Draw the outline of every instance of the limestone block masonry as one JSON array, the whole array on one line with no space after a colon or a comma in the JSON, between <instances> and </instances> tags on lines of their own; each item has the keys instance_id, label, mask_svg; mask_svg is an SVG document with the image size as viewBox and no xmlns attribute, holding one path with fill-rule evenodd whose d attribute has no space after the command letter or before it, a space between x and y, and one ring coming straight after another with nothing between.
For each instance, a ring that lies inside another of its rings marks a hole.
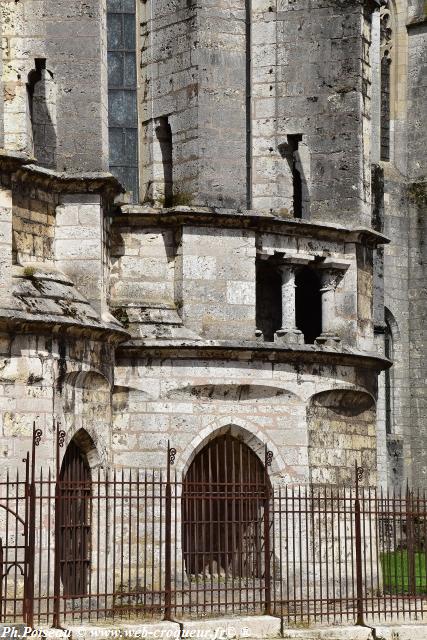
<instances>
[{"instance_id":1,"label":"limestone block masonry","mask_svg":"<svg viewBox=\"0 0 427 640\"><path fill-rule=\"evenodd\" d=\"M12 467L27 449L32 421L45 430L46 461L51 459L54 420L66 426L68 443L80 428L89 432L100 465L163 465L167 439L178 447L177 467L185 471L196 452L225 428L260 449L266 445L278 453L273 464L278 480L349 483L355 461L367 468L366 482L398 485L406 479L425 487L427 439L423 411L425 352L423 307L425 189L421 133L423 80L416 75L425 54L423 9L399 6L389 33L395 55L391 66L390 148L396 155L383 162L380 151L382 106L378 55L383 49L380 13L375 2L297 2L176 6L159 2L109 1L103 10L96 3L23 1L2 3L2 82L4 97L0 247L2 323L1 411L1 456ZM106 139L108 92L117 87L106 39L129 37L108 32L115 18L130 7L137 17L136 35L140 181L139 203L127 204L118 183L108 171ZM36 154L44 136L56 163ZM55 140L50 137L50 126L39 114L51 114ZM401 98L402 81L412 97L406 105ZM371 162L381 165L371 186ZM392 333L392 349L383 346L388 331ZM103 403L92 400L103 390ZM396 361L390 373L388 359Z\"/></svg>"},{"instance_id":2,"label":"limestone block masonry","mask_svg":"<svg viewBox=\"0 0 427 640\"><path fill-rule=\"evenodd\" d=\"M265 449L274 453L269 473L274 484L308 483L353 486L355 465L364 467L364 486L427 488L426 185L426 5L419 0L211 0L6 0L1 3L0 118L0 468L17 470L30 446L33 424L44 431L37 462L45 468L54 466L56 424L66 431L60 463L71 442L94 476L98 468L165 469L169 442L176 450L175 471L184 475L203 448L226 432L247 446L264 462ZM130 171L129 157L138 165L138 193L126 193L117 176ZM112 103L120 104L111 136ZM137 128L137 142L129 135L130 123Z\"/></svg>"}]
</instances>

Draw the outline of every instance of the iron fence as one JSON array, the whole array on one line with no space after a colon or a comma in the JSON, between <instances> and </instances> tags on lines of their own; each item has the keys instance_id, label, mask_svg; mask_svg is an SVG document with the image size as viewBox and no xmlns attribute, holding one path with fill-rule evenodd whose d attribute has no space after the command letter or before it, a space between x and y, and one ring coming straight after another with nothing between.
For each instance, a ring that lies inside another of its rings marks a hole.
<instances>
[{"instance_id":1,"label":"iron fence","mask_svg":"<svg viewBox=\"0 0 427 640\"><path fill-rule=\"evenodd\" d=\"M207 453L200 472L189 471L183 479L174 470L174 449L168 451L167 471L116 470L98 469L94 475L71 458L69 473L36 472L35 450L40 434L35 432L32 454L25 459L24 478L7 476L0 484L0 621L60 625L75 622L126 619L179 619L195 617L266 613L282 617L285 626L306 623L375 622L401 618L422 619L427 609L427 496L410 491L388 494L360 486L361 470L356 470L355 487L275 486L268 476L271 455L267 450L264 465L242 451L241 444L228 445L226 438ZM63 441L63 433L58 431L58 453Z\"/></svg>"}]
</instances>

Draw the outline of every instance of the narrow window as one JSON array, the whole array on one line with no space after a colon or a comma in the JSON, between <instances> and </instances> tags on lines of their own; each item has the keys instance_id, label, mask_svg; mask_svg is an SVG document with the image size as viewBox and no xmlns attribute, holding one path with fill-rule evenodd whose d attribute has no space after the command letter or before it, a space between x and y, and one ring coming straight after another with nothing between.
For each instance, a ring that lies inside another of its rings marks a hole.
<instances>
[{"instance_id":1,"label":"narrow window","mask_svg":"<svg viewBox=\"0 0 427 640\"><path fill-rule=\"evenodd\" d=\"M269 342L273 342L275 332L282 327L282 298L281 293L282 281L280 273L274 267L266 261L258 261L256 269L256 326L258 330L262 331L265 341Z\"/></svg>"},{"instance_id":2,"label":"narrow window","mask_svg":"<svg viewBox=\"0 0 427 640\"><path fill-rule=\"evenodd\" d=\"M295 218L302 218L303 193L302 192L302 168L299 150L299 144L302 140L302 135L298 134L294 135L288 135L288 138L290 150L290 158L293 186L293 209Z\"/></svg>"},{"instance_id":3,"label":"narrow window","mask_svg":"<svg viewBox=\"0 0 427 640\"><path fill-rule=\"evenodd\" d=\"M132 196L134 203L138 200L138 130L137 105L136 41L136 27L135 0L107 0L107 34L108 68L109 138L110 170Z\"/></svg>"},{"instance_id":4,"label":"narrow window","mask_svg":"<svg viewBox=\"0 0 427 640\"><path fill-rule=\"evenodd\" d=\"M173 149L172 132L168 117L161 117L156 120L155 130L160 150L163 175L164 203L164 207L172 206L173 202Z\"/></svg>"},{"instance_id":5,"label":"narrow window","mask_svg":"<svg viewBox=\"0 0 427 640\"><path fill-rule=\"evenodd\" d=\"M305 344L313 344L322 332L322 316L321 303L320 280L316 272L312 269L308 267L303 267L296 275L296 323L297 327L304 335Z\"/></svg>"},{"instance_id":6,"label":"narrow window","mask_svg":"<svg viewBox=\"0 0 427 640\"><path fill-rule=\"evenodd\" d=\"M393 398L394 394L393 383L393 373L392 369L387 369L385 372L385 413L386 433L390 435L393 431ZM390 360L394 360L392 331L388 321L386 321L386 325L384 338L385 352L385 356Z\"/></svg>"},{"instance_id":7,"label":"narrow window","mask_svg":"<svg viewBox=\"0 0 427 640\"><path fill-rule=\"evenodd\" d=\"M56 88L52 72L46 68L46 59L35 59L35 67L28 75L27 89L29 124L28 128L30 137L29 149L40 165L50 168L56 168L57 135L56 130Z\"/></svg>"}]
</instances>

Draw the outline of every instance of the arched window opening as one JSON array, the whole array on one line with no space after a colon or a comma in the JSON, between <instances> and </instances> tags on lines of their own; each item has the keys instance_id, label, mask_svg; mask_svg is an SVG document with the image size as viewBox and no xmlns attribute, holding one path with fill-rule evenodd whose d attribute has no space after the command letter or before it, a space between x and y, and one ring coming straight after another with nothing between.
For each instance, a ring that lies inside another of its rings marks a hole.
<instances>
[{"instance_id":1,"label":"arched window opening","mask_svg":"<svg viewBox=\"0 0 427 640\"><path fill-rule=\"evenodd\" d=\"M56 130L56 88L52 72L47 69L45 59L35 59L35 67L28 75L27 89L29 118L30 150L40 165L50 168L56 168L57 135Z\"/></svg>"},{"instance_id":2,"label":"arched window opening","mask_svg":"<svg viewBox=\"0 0 427 640\"><path fill-rule=\"evenodd\" d=\"M203 448L194 459L185 477L183 489L183 545L185 566L187 575L204 575L229 577L262 578L264 562L263 563L264 508L267 492L267 478L263 465L257 456L246 444L229 434L225 434L216 438Z\"/></svg>"},{"instance_id":3,"label":"arched window opening","mask_svg":"<svg viewBox=\"0 0 427 640\"><path fill-rule=\"evenodd\" d=\"M163 203L165 207L170 207L173 203L173 142L171 125L168 117L161 117L156 119L155 128L157 140L159 147L162 168L163 174L162 178L163 186L162 184L164 201Z\"/></svg>"},{"instance_id":4,"label":"arched window opening","mask_svg":"<svg viewBox=\"0 0 427 640\"><path fill-rule=\"evenodd\" d=\"M393 433L394 429L394 413L393 409L394 399L394 375L393 368L385 370L385 415L386 433L389 434ZM394 360L393 335L389 321L386 319L386 325L384 339L385 356L392 361Z\"/></svg>"},{"instance_id":5,"label":"arched window opening","mask_svg":"<svg viewBox=\"0 0 427 640\"><path fill-rule=\"evenodd\" d=\"M282 284L282 279L280 274L274 266L265 261L259 261L256 267L256 326L258 330L262 331L265 341L270 342L274 341L274 333L282 327L282 296L281 292Z\"/></svg>"},{"instance_id":6,"label":"arched window opening","mask_svg":"<svg viewBox=\"0 0 427 640\"><path fill-rule=\"evenodd\" d=\"M307 266L297 272L295 280L296 288L295 298L296 304L296 327L303 333L306 344L313 344L322 332L322 306L320 287L320 281L319 277L315 271Z\"/></svg>"},{"instance_id":7,"label":"arched window opening","mask_svg":"<svg viewBox=\"0 0 427 640\"><path fill-rule=\"evenodd\" d=\"M63 459L60 472L60 489L59 512L57 516L59 520L59 546L61 577L63 588L64 596L82 596L88 594L91 558L91 472L87 456L74 438L68 446ZM84 432L87 440L91 438Z\"/></svg>"}]
</instances>

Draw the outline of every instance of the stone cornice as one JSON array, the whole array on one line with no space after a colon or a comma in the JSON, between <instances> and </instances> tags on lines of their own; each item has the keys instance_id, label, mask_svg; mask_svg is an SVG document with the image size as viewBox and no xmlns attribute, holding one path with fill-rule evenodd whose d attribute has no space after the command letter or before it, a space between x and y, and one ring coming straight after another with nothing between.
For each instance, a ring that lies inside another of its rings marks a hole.
<instances>
[{"instance_id":1,"label":"stone cornice","mask_svg":"<svg viewBox=\"0 0 427 640\"><path fill-rule=\"evenodd\" d=\"M151 207L132 205L126 205L113 215L112 224L117 227L124 226L154 227L165 226L179 227L183 225L246 229L262 232L268 232L303 237L309 236L314 238L334 241L338 240L349 243L369 244L373 247L389 243L389 238L369 228L348 228L338 225L298 219L253 211L240 212L233 210L204 208L178 207L167 209L156 209Z\"/></svg>"},{"instance_id":2,"label":"stone cornice","mask_svg":"<svg viewBox=\"0 0 427 640\"><path fill-rule=\"evenodd\" d=\"M114 344L118 344L128 339L130 334L127 331L105 323L87 323L83 324L68 318L58 317L53 316L40 318L33 317L29 314L15 309L4 309L0 311L0 331L17 334L24 334L35 333L43 335L56 335L65 334L71 337L75 337L80 338L85 337L108 342Z\"/></svg>"},{"instance_id":3,"label":"stone cornice","mask_svg":"<svg viewBox=\"0 0 427 640\"><path fill-rule=\"evenodd\" d=\"M113 198L124 191L120 183L110 172L92 172L72 173L60 172L37 165L35 159L27 154L0 149L0 170L5 173L12 174L14 181L24 183L29 182L32 186L36 186L49 192L68 193L105 193Z\"/></svg>"},{"instance_id":4,"label":"stone cornice","mask_svg":"<svg viewBox=\"0 0 427 640\"><path fill-rule=\"evenodd\" d=\"M331 347L308 345L282 346L272 343L266 343L235 341L219 341L215 340L203 341L177 340L151 340L133 339L119 345L117 353L118 357L139 357L163 359L170 358L181 360L190 359L220 359L244 361L260 361L278 363L282 362L305 365L320 364L338 366L349 366L374 370L379 372L389 368L392 364L389 360L375 353L363 352L343 346Z\"/></svg>"},{"instance_id":5,"label":"stone cornice","mask_svg":"<svg viewBox=\"0 0 427 640\"><path fill-rule=\"evenodd\" d=\"M30 157L26 153L8 151L0 147L0 169L3 173L7 173L11 174L16 172L19 168L26 164L31 162L35 162L35 159Z\"/></svg>"},{"instance_id":6,"label":"stone cornice","mask_svg":"<svg viewBox=\"0 0 427 640\"><path fill-rule=\"evenodd\" d=\"M24 164L16 172L14 176L15 181L23 183L29 182L32 186L36 186L45 190L61 193L99 193L108 195L113 198L117 194L122 192L122 188L118 180L110 172L95 172L79 173L75 174L59 172L32 164Z\"/></svg>"}]
</instances>

